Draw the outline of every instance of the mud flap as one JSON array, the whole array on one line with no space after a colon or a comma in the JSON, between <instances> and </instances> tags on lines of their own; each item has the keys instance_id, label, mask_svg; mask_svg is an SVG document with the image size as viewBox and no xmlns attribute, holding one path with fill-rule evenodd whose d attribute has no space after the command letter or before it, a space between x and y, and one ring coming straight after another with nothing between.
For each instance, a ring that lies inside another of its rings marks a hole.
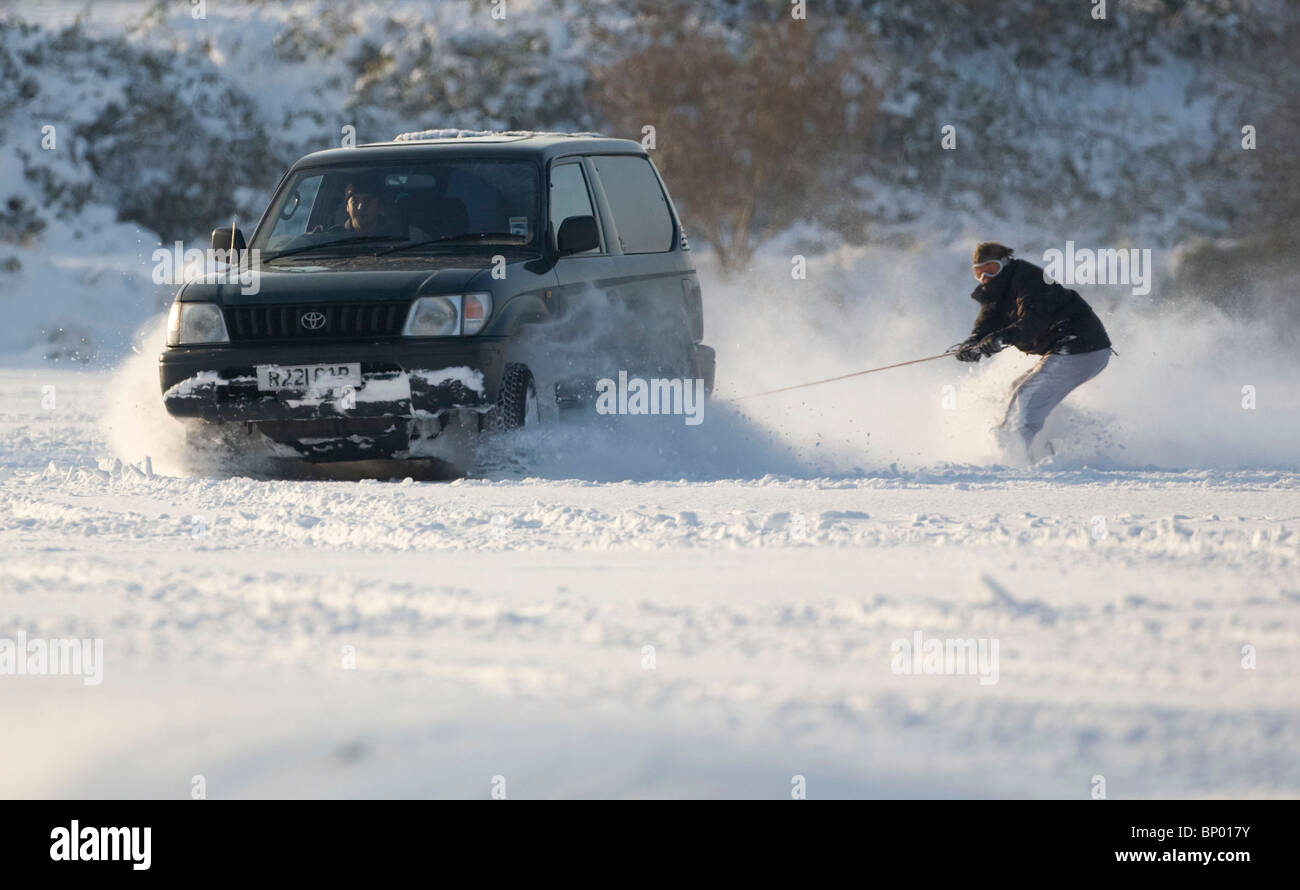
<instances>
[{"instance_id":1,"label":"mud flap","mask_svg":"<svg viewBox=\"0 0 1300 890\"><path fill-rule=\"evenodd\" d=\"M716 369L716 354L714 348L701 344L695 344L693 352L693 358L694 374L697 379L703 379L706 394L713 394Z\"/></svg>"}]
</instances>

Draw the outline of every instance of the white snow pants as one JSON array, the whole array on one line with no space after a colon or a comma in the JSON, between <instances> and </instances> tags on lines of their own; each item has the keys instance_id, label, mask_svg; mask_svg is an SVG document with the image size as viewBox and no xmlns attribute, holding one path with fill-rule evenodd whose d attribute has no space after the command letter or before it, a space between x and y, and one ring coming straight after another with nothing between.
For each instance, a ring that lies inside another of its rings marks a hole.
<instances>
[{"instance_id":1,"label":"white snow pants","mask_svg":"<svg viewBox=\"0 0 1300 890\"><path fill-rule=\"evenodd\" d=\"M1111 353L1109 348L1076 354L1047 354L1030 370L1013 383L1005 417L997 431L1000 442L1013 456L1028 461L1033 438L1042 429L1050 412L1074 389L1096 376L1107 366Z\"/></svg>"}]
</instances>

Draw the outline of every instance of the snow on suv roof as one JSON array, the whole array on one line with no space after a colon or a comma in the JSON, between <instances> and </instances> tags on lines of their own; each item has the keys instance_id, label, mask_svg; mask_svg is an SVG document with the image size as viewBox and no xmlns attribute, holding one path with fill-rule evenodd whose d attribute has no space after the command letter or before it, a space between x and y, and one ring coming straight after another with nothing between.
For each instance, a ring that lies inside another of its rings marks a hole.
<instances>
[{"instance_id":1,"label":"snow on suv roof","mask_svg":"<svg viewBox=\"0 0 1300 890\"><path fill-rule=\"evenodd\" d=\"M444 129L401 134L389 142L368 143L352 147L320 150L300 158L291 169L320 164L399 161L408 161L413 153L420 154L422 148L433 151L450 151L524 157L543 157L548 159L580 153L623 154L646 154L639 142L589 133L559 133L524 131L497 132Z\"/></svg>"},{"instance_id":2,"label":"snow on suv roof","mask_svg":"<svg viewBox=\"0 0 1300 890\"><path fill-rule=\"evenodd\" d=\"M398 134L392 141L397 142L428 141L464 141L491 142L510 141L535 137L602 137L600 133L584 132L567 133L536 131L483 131L456 129L429 129Z\"/></svg>"}]
</instances>

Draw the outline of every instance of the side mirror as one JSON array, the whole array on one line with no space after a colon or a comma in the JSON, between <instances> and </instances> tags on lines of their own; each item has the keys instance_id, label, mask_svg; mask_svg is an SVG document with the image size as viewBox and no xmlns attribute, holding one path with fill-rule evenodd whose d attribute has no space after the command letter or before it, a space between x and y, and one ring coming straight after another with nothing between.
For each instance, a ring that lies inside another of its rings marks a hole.
<instances>
[{"instance_id":1,"label":"side mirror","mask_svg":"<svg viewBox=\"0 0 1300 890\"><path fill-rule=\"evenodd\" d=\"M211 237L211 247L213 251L229 252L233 249L237 255L243 253L246 249L246 243L242 231L238 228L223 227L212 230Z\"/></svg>"},{"instance_id":2,"label":"side mirror","mask_svg":"<svg viewBox=\"0 0 1300 890\"><path fill-rule=\"evenodd\" d=\"M595 219L592 215L570 217L564 220L557 235L557 247L560 254L565 255L584 252L599 247L599 235Z\"/></svg>"}]
</instances>

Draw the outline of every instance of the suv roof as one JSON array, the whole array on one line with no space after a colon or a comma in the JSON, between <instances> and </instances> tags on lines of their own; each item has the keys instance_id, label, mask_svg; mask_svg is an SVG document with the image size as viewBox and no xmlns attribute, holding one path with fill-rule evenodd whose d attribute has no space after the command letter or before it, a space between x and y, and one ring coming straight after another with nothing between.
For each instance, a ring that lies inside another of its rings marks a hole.
<instances>
[{"instance_id":1,"label":"suv roof","mask_svg":"<svg viewBox=\"0 0 1300 890\"><path fill-rule=\"evenodd\" d=\"M329 149L312 153L298 160L292 167L377 160L382 161L407 160L429 154L442 154L450 152L466 155L476 154L538 158L548 161L554 158L578 154L632 154L645 156L646 152L638 142L586 133L553 133L511 132L495 133L450 130L402 134L390 142L365 144L352 148Z\"/></svg>"}]
</instances>

